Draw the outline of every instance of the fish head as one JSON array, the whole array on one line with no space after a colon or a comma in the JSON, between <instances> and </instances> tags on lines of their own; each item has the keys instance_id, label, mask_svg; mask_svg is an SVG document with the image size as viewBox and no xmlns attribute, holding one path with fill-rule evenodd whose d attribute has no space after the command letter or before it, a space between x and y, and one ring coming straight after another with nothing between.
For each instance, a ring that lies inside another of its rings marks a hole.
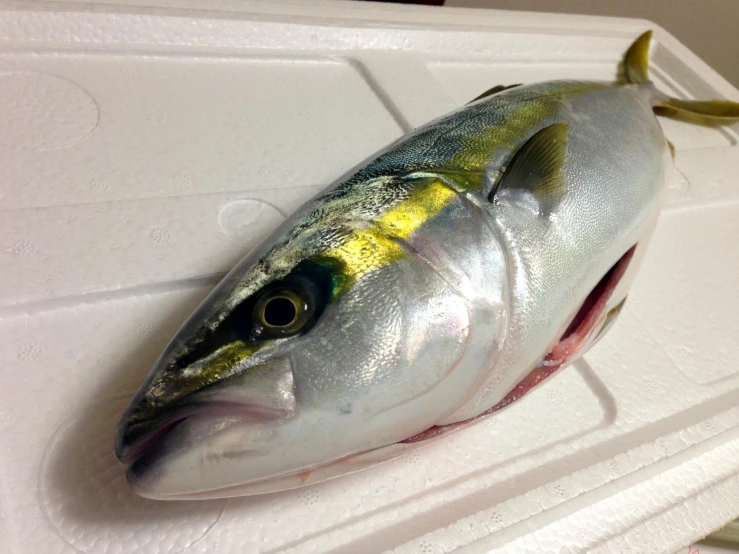
<instances>
[{"instance_id":1,"label":"fish head","mask_svg":"<svg viewBox=\"0 0 739 554\"><path fill-rule=\"evenodd\" d=\"M486 356L469 348L490 343L489 333L499 333L504 318L493 310L484 317L485 336L471 337L473 318L469 301L412 248L413 233L400 234L397 226L382 225L374 216L357 222L356 216L328 217L325 199L291 218L230 272L176 334L127 408L120 423L115 453L128 466L127 479L137 494L159 500L225 497L291 488L305 483L310 475L334 476L359 469L363 462L352 463L354 456L394 444L429 428L457 407L474 379L469 368L481 365ZM462 378L449 392L439 384Z\"/></svg>"}]
</instances>

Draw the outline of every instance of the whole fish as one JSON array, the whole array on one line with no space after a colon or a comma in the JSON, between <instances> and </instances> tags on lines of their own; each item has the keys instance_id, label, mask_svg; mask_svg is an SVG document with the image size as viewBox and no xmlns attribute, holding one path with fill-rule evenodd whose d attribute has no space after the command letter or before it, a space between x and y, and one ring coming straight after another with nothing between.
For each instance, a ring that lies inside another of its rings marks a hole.
<instances>
[{"instance_id":1,"label":"whole fish","mask_svg":"<svg viewBox=\"0 0 739 554\"><path fill-rule=\"evenodd\" d=\"M491 89L467 106L411 132L366 161L301 208L226 276L169 343L123 416L116 445L116 456L128 465L128 481L139 495L159 499L190 499L238 496L293 488L361 469L408 451L510 405L602 338L621 308L659 214L671 160L670 147L653 112L720 122L739 117L739 104L726 101L680 101L660 93L647 77L648 32L627 51L620 83L561 81Z\"/></svg>"}]
</instances>

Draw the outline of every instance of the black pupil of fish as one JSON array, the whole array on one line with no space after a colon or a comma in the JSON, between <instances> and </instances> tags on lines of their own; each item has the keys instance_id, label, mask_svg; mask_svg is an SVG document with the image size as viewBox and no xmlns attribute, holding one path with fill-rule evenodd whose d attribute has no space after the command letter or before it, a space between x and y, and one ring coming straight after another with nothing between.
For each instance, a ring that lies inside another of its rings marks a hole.
<instances>
[{"instance_id":1,"label":"black pupil of fish","mask_svg":"<svg viewBox=\"0 0 739 554\"><path fill-rule=\"evenodd\" d=\"M296 307L293 301L284 297L275 297L268 301L264 308L264 321L269 325L275 327L283 327L289 325L295 320L297 313Z\"/></svg>"}]
</instances>

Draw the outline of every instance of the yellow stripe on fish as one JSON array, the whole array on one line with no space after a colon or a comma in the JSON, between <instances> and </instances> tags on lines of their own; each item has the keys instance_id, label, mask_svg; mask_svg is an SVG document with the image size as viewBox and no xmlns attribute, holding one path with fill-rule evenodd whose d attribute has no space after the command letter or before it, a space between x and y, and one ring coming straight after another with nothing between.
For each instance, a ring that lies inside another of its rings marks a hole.
<instances>
[{"instance_id":1,"label":"yellow stripe on fish","mask_svg":"<svg viewBox=\"0 0 739 554\"><path fill-rule=\"evenodd\" d=\"M370 271L398 260L405 254L398 240L408 239L413 232L444 209L458 195L455 190L439 180L427 177L418 180L409 197L388 210L381 216L347 235L340 245L326 251L320 258L332 258L341 262L343 277L340 288L344 290ZM235 341L221 348L210 356L191 366L183 376L183 390L189 391L204 387L222 377L229 367L235 366L262 347L261 342L247 347L242 341ZM155 398L158 394L155 386L152 393Z\"/></svg>"},{"instance_id":2,"label":"yellow stripe on fish","mask_svg":"<svg viewBox=\"0 0 739 554\"><path fill-rule=\"evenodd\" d=\"M374 221L368 222L366 227L352 231L339 246L326 251L324 255L339 260L343 266L343 271L349 282L345 286L354 282L369 271L400 259L404 253L403 247L398 243L398 239L404 240L409 238L413 232L444 209L458 195L454 189L439 180L423 179L424 183L415 187L407 199L391 208Z\"/></svg>"},{"instance_id":3,"label":"yellow stripe on fish","mask_svg":"<svg viewBox=\"0 0 739 554\"><path fill-rule=\"evenodd\" d=\"M448 170L455 172L468 173L467 188L481 188L483 176L488 165L496 156L496 152L512 154L525 138L531 135L532 129L555 117L558 111L568 106L567 98L607 87L605 83L573 81L562 86L556 95L534 98L523 101L506 116L504 125L492 125L483 133L471 135L464 140L465 146L450 161Z\"/></svg>"},{"instance_id":4,"label":"yellow stripe on fish","mask_svg":"<svg viewBox=\"0 0 739 554\"><path fill-rule=\"evenodd\" d=\"M167 393L167 380L160 380L153 383L149 396L150 402L155 405L159 398L166 395L167 401L171 401L193 391L201 389L217 381L227 374L233 373L234 369L251 355L260 350L263 344L259 343L248 345L238 340L223 346L205 358L193 364L181 372L180 377L182 383L176 394Z\"/></svg>"}]
</instances>

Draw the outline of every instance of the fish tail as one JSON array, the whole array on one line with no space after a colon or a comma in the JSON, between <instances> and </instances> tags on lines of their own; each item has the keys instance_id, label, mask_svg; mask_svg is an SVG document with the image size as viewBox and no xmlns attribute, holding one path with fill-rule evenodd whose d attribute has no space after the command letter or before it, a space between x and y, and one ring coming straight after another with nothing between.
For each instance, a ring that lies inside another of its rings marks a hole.
<instances>
[{"instance_id":1,"label":"fish tail","mask_svg":"<svg viewBox=\"0 0 739 554\"><path fill-rule=\"evenodd\" d=\"M727 100L708 100L704 101L690 100L683 100L667 96L655 89L652 105L656 114L697 123L721 124L739 120L739 103ZM622 78L628 84L644 84L651 83L648 74L648 68L649 46L653 31L649 30L639 36L627 51L624 57L622 68Z\"/></svg>"}]
</instances>

